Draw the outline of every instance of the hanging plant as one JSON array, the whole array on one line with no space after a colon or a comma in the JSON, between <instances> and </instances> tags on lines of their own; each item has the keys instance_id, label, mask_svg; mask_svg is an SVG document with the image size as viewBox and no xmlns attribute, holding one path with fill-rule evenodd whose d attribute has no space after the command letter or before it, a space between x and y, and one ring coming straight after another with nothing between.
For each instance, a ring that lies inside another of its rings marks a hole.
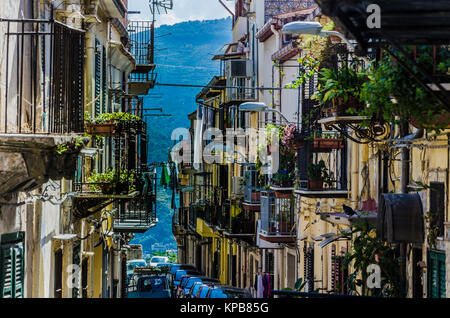
<instances>
[{"instance_id":1,"label":"hanging plant","mask_svg":"<svg viewBox=\"0 0 450 318\"><path fill-rule=\"evenodd\" d=\"M450 113L443 107L442 103L433 96L426 92L420 83L394 59L389 56L384 56L378 63L371 66L368 75L369 80L363 84L360 95L362 100L366 102L368 106L361 110L360 114L369 118L379 118L391 123L411 122L412 119L418 126L426 129L439 131L446 128L450 125ZM432 69L430 58L426 53L416 57L416 61L426 69ZM426 79L413 66L413 71L422 83L427 83ZM407 50L412 54L412 47Z\"/></svg>"}]
</instances>

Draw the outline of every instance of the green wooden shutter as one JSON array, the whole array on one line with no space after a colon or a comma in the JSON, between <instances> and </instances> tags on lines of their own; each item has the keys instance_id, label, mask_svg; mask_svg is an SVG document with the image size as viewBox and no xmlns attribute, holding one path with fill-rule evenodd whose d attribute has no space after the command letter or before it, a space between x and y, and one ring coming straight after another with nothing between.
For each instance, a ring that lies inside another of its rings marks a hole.
<instances>
[{"instance_id":1,"label":"green wooden shutter","mask_svg":"<svg viewBox=\"0 0 450 318\"><path fill-rule=\"evenodd\" d=\"M16 232L18 233L5 234L1 236L0 257L0 298L23 298L24 265L24 254L23 241L24 232Z\"/></svg>"},{"instance_id":2,"label":"green wooden shutter","mask_svg":"<svg viewBox=\"0 0 450 318\"><path fill-rule=\"evenodd\" d=\"M98 46L99 47L100 43L96 38L95 42L96 46L95 63L95 99L96 97L95 106L95 116L97 116L100 114L101 100L101 99L97 97L100 95L101 91L101 67L102 61L101 52L97 51Z\"/></svg>"},{"instance_id":3,"label":"green wooden shutter","mask_svg":"<svg viewBox=\"0 0 450 318\"><path fill-rule=\"evenodd\" d=\"M106 53L106 49L103 45L103 49L102 68L102 112L105 113L107 112L106 106L107 104L107 66Z\"/></svg>"},{"instance_id":4,"label":"green wooden shutter","mask_svg":"<svg viewBox=\"0 0 450 318\"><path fill-rule=\"evenodd\" d=\"M438 251L429 251L428 256L428 298L446 298L446 289L445 284L446 280L445 275L445 253Z\"/></svg>"}]
</instances>

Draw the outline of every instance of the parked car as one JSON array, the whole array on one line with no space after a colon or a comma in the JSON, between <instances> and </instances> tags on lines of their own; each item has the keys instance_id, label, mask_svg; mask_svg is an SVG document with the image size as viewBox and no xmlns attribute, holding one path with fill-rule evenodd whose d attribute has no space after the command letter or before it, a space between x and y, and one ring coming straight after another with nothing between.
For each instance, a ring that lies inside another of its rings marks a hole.
<instances>
[{"instance_id":1,"label":"parked car","mask_svg":"<svg viewBox=\"0 0 450 318\"><path fill-rule=\"evenodd\" d=\"M210 288L207 293L206 298L252 298L252 296L250 292L249 291L245 289L228 286L217 286Z\"/></svg>"},{"instance_id":2,"label":"parked car","mask_svg":"<svg viewBox=\"0 0 450 318\"><path fill-rule=\"evenodd\" d=\"M168 284L167 277L164 275L146 275L144 276L134 276L130 283L128 287L127 294L127 298L171 298L171 293Z\"/></svg>"},{"instance_id":3,"label":"parked car","mask_svg":"<svg viewBox=\"0 0 450 318\"><path fill-rule=\"evenodd\" d=\"M127 276L127 283L131 282L130 281L130 280L134 274L134 268L146 268L147 266L147 262L143 259L135 259L137 260L133 260L127 261L127 272L126 270Z\"/></svg>"},{"instance_id":4,"label":"parked car","mask_svg":"<svg viewBox=\"0 0 450 318\"><path fill-rule=\"evenodd\" d=\"M178 287L179 285L182 277L186 275L200 275L200 273L198 271L194 270L177 270L173 278L172 285L172 290L175 294Z\"/></svg>"},{"instance_id":5,"label":"parked car","mask_svg":"<svg viewBox=\"0 0 450 318\"><path fill-rule=\"evenodd\" d=\"M175 274L177 270L196 270L195 266L194 265L184 264L171 264L171 265L169 268L169 272L168 277L169 281L169 285L172 286Z\"/></svg>"},{"instance_id":6,"label":"parked car","mask_svg":"<svg viewBox=\"0 0 450 318\"><path fill-rule=\"evenodd\" d=\"M213 285L220 284L219 280L203 276L193 276L188 279L186 283L182 286L180 286L184 289L180 292L179 297L184 298L190 298L191 296L191 290L194 284L197 283L215 286Z\"/></svg>"},{"instance_id":7,"label":"parked car","mask_svg":"<svg viewBox=\"0 0 450 318\"><path fill-rule=\"evenodd\" d=\"M169 263L169 261L168 257L162 256L155 256L151 258L150 262L150 266L156 266L161 263Z\"/></svg>"}]
</instances>

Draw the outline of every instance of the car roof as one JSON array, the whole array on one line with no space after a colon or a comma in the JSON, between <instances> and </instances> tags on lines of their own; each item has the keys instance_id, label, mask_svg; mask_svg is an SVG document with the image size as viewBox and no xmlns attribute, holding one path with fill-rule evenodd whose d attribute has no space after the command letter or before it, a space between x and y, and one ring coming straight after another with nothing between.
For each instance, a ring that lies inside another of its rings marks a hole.
<instances>
[{"instance_id":1,"label":"car roof","mask_svg":"<svg viewBox=\"0 0 450 318\"><path fill-rule=\"evenodd\" d=\"M144 259L136 259L127 261L129 263L142 262L146 262L146 260Z\"/></svg>"}]
</instances>

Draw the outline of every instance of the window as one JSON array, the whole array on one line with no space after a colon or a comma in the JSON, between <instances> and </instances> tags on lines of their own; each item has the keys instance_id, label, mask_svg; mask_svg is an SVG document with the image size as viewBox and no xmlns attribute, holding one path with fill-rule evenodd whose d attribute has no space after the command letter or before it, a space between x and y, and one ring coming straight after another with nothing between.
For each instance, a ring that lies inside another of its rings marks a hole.
<instances>
[{"instance_id":1,"label":"window","mask_svg":"<svg viewBox=\"0 0 450 318\"><path fill-rule=\"evenodd\" d=\"M54 278L54 297L57 298L62 298L62 282L63 262L63 254L62 249L58 249L55 253Z\"/></svg>"},{"instance_id":2,"label":"window","mask_svg":"<svg viewBox=\"0 0 450 318\"><path fill-rule=\"evenodd\" d=\"M0 248L0 298L23 298L24 265L24 232L18 232L14 233L10 233L1 235L0 240L1 243Z\"/></svg>"},{"instance_id":3,"label":"window","mask_svg":"<svg viewBox=\"0 0 450 318\"><path fill-rule=\"evenodd\" d=\"M437 229L437 234L440 238L444 236L445 209L445 187L444 183L440 182L430 182L430 212L431 214L430 227Z\"/></svg>"}]
</instances>

